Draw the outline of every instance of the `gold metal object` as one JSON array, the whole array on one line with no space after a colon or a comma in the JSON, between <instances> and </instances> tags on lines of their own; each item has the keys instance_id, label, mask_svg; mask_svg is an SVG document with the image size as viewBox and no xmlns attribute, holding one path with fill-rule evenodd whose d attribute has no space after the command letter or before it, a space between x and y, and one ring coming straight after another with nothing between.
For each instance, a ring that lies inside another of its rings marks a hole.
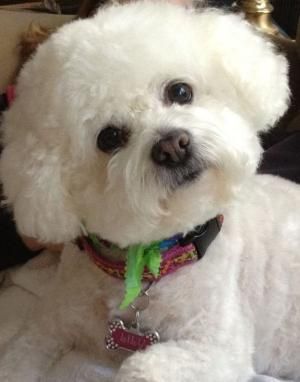
<instances>
[{"instance_id":1,"label":"gold metal object","mask_svg":"<svg viewBox=\"0 0 300 382\"><path fill-rule=\"evenodd\" d=\"M297 43L300 54L300 23L299 21L299 32L298 42L290 38L281 31L275 24L272 19L273 6L269 0L236 0L235 7L244 12L247 19L259 29L268 35L272 41L284 51L287 58L288 58L290 66L290 74L289 74L291 90L293 97L293 101L290 108L277 127L281 130L293 131L299 129L299 123L300 119L299 112L299 61L300 55L297 55Z\"/></svg>"},{"instance_id":2,"label":"gold metal object","mask_svg":"<svg viewBox=\"0 0 300 382\"><path fill-rule=\"evenodd\" d=\"M273 12L273 7L269 0L237 0L236 3L239 9L241 9L245 14L247 19L265 33L274 36L280 35L283 36L282 32L279 29L273 22L271 16L272 10Z\"/></svg>"},{"instance_id":3,"label":"gold metal object","mask_svg":"<svg viewBox=\"0 0 300 382\"><path fill-rule=\"evenodd\" d=\"M237 1L237 3L244 11L244 12L248 14L251 13L270 13L273 11L273 7L270 2L269 0L241 0Z\"/></svg>"}]
</instances>

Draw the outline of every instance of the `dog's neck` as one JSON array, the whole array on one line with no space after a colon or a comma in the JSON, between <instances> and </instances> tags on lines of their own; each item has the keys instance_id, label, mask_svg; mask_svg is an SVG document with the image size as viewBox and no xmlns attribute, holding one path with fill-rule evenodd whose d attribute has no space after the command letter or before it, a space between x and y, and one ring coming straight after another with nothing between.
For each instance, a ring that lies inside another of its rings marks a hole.
<instances>
[{"instance_id":1,"label":"dog's neck","mask_svg":"<svg viewBox=\"0 0 300 382\"><path fill-rule=\"evenodd\" d=\"M186 235L179 234L167 239L147 245L134 245L125 250L123 250L110 243L100 239L95 235L91 234L78 240L78 245L87 252L94 263L107 274L116 278L125 280L126 290L124 299L120 307L127 308L142 292L142 281L155 282L164 276L174 272L186 265L191 264L202 258L210 244L216 237L220 231L223 220L223 216L220 215L215 218L210 220L205 224L197 227ZM123 257L122 261L119 260L120 256Z\"/></svg>"},{"instance_id":2,"label":"dog's neck","mask_svg":"<svg viewBox=\"0 0 300 382\"><path fill-rule=\"evenodd\" d=\"M203 257L208 247L220 231L223 221L223 215L218 215L217 217L210 220L205 224L197 226L186 235L178 234L172 237L155 243L159 250L163 258L164 253L177 246L184 248L190 245L193 245L197 259L199 259ZM80 247L85 249L96 263L95 259L102 259L105 261L111 262L112 267L115 261L118 263L123 262L125 263L127 255L131 247L127 248L121 248L114 244L100 238L93 234L88 234L79 240ZM152 242L149 246L145 245L146 252L153 244Z\"/></svg>"},{"instance_id":3,"label":"dog's neck","mask_svg":"<svg viewBox=\"0 0 300 382\"><path fill-rule=\"evenodd\" d=\"M105 258L112 261L124 261L125 258L126 260L126 256L128 249L126 248L121 248L114 244L108 241L100 239L97 237L93 235L89 235L88 237L91 245L97 252L99 254Z\"/></svg>"}]
</instances>

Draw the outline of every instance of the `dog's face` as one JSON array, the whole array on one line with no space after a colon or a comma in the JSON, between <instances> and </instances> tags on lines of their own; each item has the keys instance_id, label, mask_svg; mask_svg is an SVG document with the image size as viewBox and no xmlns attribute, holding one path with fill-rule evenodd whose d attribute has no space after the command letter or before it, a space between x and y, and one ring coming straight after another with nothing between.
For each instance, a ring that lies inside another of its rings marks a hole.
<instances>
[{"instance_id":1,"label":"dog's face","mask_svg":"<svg viewBox=\"0 0 300 382\"><path fill-rule=\"evenodd\" d=\"M255 172L261 152L256 133L273 124L284 113L288 101L287 66L284 58L275 53L271 45L260 37L239 17L208 10L197 13L170 4L143 2L103 9L92 19L75 22L63 28L39 49L36 55L23 71L19 82L17 99L5 119L5 146L1 166L5 194L13 207L19 229L22 233L49 241L65 241L79 236L82 223L90 231L123 246L139 242L147 242L189 230L221 212L236 195L244 181Z\"/></svg>"}]
</instances>

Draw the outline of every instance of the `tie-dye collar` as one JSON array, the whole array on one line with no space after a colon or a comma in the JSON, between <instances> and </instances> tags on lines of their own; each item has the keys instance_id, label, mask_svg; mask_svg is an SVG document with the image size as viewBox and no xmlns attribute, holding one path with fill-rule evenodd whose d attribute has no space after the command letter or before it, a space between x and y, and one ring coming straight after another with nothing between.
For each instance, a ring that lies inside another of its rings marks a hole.
<instances>
[{"instance_id":1,"label":"tie-dye collar","mask_svg":"<svg viewBox=\"0 0 300 382\"><path fill-rule=\"evenodd\" d=\"M174 272L186 265L191 264L202 258L209 246L221 230L223 219L223 215L220 215L210 220L205 224L197 227L186 235L179 234L167 239L147 245L141 245L129 247L126 251L127 252L126 261L114 261L102 254L109 250L120 250L112 244L92 234L85 235L79 239L78 243L81 249L85 250L96 265L109 275L116 278L125 280L126 288L126 293L121 307L126 308L139 294L141 289L142 281L146 281L151 282L160 280L161 278Z\"/></svg>"}]
</instances>

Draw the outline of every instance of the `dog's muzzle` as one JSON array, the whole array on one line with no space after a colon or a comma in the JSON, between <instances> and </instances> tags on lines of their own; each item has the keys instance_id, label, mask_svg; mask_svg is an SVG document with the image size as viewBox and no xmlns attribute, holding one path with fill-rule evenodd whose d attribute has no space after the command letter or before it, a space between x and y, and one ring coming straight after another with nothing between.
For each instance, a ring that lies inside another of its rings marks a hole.
<instances>
[{"instance_id":1,"label":"dog's muzzle","mask_svg":"<svg viewBox=\"0 0 300 382\"><path fill-rule=\"evenodd\" d=\"M153 145L151 152L151 158L157 168L160 181L172 187L172 188L194 180L201 174L203 167L200 160L197 159L194 145L193 144L191 135L185 129L173 129L161 135L160 139Z\"/></svg>"}]
</instances>

